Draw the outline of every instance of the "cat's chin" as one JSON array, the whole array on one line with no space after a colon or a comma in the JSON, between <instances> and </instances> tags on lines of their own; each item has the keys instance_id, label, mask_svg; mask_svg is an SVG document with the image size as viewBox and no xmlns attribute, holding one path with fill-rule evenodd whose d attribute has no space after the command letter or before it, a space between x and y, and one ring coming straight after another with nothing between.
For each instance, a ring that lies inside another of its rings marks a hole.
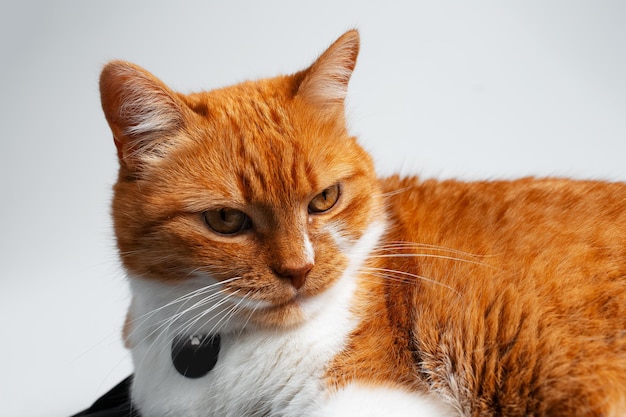
<instances>
[{"instance_id":1,"label":"cat's chin","mask_svg":"<svg viewBox=\"0 0 626 417\"><path fill-rule=\"evenodd\" d=\"M303 312L301 302L307 297L302 297L297 295L289 299L274 303L269 301L257 300L246 300L245 304L238 315L250 324L265 328L286 328L296 326L306 321L307 315Z\"/></svg>"},{"instance_id":2,"label":"cat's chin","mask_svg":"<svg viewBox=\"0 0 626 417\"><path fill-rule=\"evenodd\" d=\"M249 322L261 327L281 328L292 327L302 323L306 320L306 316L302 310L297 297L292 298L294 299L278 304L273 304L264 302L262 307L256 308L250 312L242 312L242 316L249 316Z\"/></svg>"}]
</instances>

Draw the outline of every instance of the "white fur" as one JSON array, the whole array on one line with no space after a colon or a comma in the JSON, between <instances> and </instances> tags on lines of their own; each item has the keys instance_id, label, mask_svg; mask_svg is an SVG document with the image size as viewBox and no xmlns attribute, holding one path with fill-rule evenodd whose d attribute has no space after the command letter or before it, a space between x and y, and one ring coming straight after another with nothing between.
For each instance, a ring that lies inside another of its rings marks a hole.
<instances>
[{"instance_id":1,"label":"white fur","mask_svg":"<svg viewBox=\"0 0 626 417\"><path fill-rule=\"evenodd\" d=\"M305 231L304 233L304 250L305 258L308 263L313 264L314 262L315 254L314 249L307 233Z\"/></svg>"},{"instance_id":2,"label":"white fur","mask_svg":"<svg viewBox=\"0 0 626 417\"><path fill-rule=\"evenodd\" d=\"M128 136L131 146L132 153L126 156L137 158L143 162L158 162L167 151L174 146L172 140L164 140L177 129L181 122L182 114L170 92L156 81L150 78L143 72L131 66L119 64L114 68L116 78L122 80L121 90L123 99L118 112L127 122L123 129L123 134Z\"/></svg>"},{"instance_id":3,"label":"white fur","mask_svg":"<svg viewBox=\"0 0 626 417\"><path fill-rule=\"evenodd\" d=\"M327 227L328 232L331 236L337 245L339 249L343 254L349 251L350 245L348 240L343 237L344 236L342 231L346 228L345 224L338 222L334 224L329 224Z\"/></svg>"},{"instance_id":4,"label":"white fur","mask_svg":"<svg viewBox=\"0 0 626 417\"><path fill-rule=\"evenodd\" d=\"M347 94L348 87L348 83L351 77L356 58L356 52L358 49L358 35L353 33L348 36L345 36L329 48L317 61L313 71L310 72L300 86L299 93L309 101L323 107L326 106L333 106L344 100Z\"/></svg>"},{"instance_id":5,"label":"white fur","mask_svg":"<svg viewBox=\"0 0 626 417\"><path fill-rule=\"evenodd\" d=\"M116 68L116 76L123 79L129 79L123 84L124 98L119 111L121 115L126 117L132 122L125 133L135 136L143 134L170 130L176 126L181 117L168 93L164 92L162 87L135 68L119 64Z\"/></svg>"},{"instance_id":6,"label":"white fur","mask_svg":"<svg viewBox=\"0 0 626 417\"><path fill-rule=\"evenodd\" d=\"M244 329L246 323L238 319L224 320L224 316L232 306L219 297L219 285L210 286L208 290L200 291L183 306L175 300L204 285L217 283L208 277L196 277L183 284L169 285L139 278L131 278L131 287L134 297L132 312L134 318L130 339L135 370L133 401L144 417L273 416L324 416L326 410L338 415L353 401L356 412L343 415L361 415L362 390L346 389L333 395L323 381L326 364L343 349L348 335L355 327L357 322L351 311L351 303L356 286L357 272L386 229L383 223L374 223L357 242L341 242L342 246L351 248L347 253L349 264L337 283L318 297L301 302L300 308L307 319L302 325L290 330L277 330ZM217 366L204 377L197 379L185 378L176 371L171 362L171 339L184 328L188 332L205 331L219 327L222 341ZM381 401L404 401L407 407L424 406L429 403L410 394L384 389ZM200 320L186 322L197 315L198 307L210 311ZM207 295L216 297L210 304L201 305ZM335 232L335 238L341 240L341 236ZM167 321L174 316L177 321Z\"/></svg>"},{"instance_id":7,"label":"white fur","mask_svg":"<svg viewBox=\"0 0 626 417\"><path fill-rule=\"evenodd\" d=\"M369 417L391 416L398 417L442 417L455 415L451 409L444 405L440 400L423 395L412 393L396 387L374 386L368 386L357 383L353 383L330 395L329 399L322 407L318 415L326 417L344 417L348 416Z\"/></svg>"}]
</instances>

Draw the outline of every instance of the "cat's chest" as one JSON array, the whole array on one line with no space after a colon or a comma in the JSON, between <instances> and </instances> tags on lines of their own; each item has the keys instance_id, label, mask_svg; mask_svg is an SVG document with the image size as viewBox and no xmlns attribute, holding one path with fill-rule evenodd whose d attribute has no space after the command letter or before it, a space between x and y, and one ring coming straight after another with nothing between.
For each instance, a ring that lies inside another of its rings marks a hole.
<instances>
[{"instance_id":1,"label":"cat's chest","mask_svg":"<svg viewBox=\"0 0 626 417\"><path fill-rule=\"evenodd\" d=\"M313 415L315 405L325 395L324 374L327 364L342 347L343 334L347 329L336 328L337 334L320 334L308 329L279 334L255 333L238 336L223 335L216 367L203 377L194 379L183 377L175 369L165 351L155 357L139 346L134 353L136 359L140 356L151 357L143 365L140 359L135 376L134 397L146 417L153 415L166 416L246 416Z\"/></svg>"},{"instance_id":2,"label":"cat's chest","mask_svg":"<svg viewBox=\"0 0 626 417\"><path fill-rule=\"evenodd\" d=\"M327 394L323 378L328 364L343 348L348 336L356 325L346 305L331 307L300 327L287 331L248 331L242 334L222 334L217 363L213 369L201 378L186 378L177 372L171 360L171 350L166 348L159 349L147 340L133 347L133 355L136 366L133 399L144 417L157 416L161 417L256 416L287 416L316 415L316 408Z\"/></svg>"}]
</instances>

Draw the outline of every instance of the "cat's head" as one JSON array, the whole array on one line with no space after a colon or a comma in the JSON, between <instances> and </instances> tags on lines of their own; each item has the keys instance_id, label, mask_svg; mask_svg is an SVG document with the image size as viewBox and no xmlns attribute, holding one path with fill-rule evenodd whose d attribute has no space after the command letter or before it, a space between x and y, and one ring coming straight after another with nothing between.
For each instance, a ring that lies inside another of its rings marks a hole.
<instances>
[{"instance_id":1,"label":"cat's head","mask_svg":"<svg viewBox=\"0 0 626 417\"><path fill-rule=\"evenodd\" d=\"M252 322L263 325L280 326L295 324L304 318L298 302L321 295L342 276L360 239L368 228L383 216L377 181L370 158L347 132L344 115L344 102L350 77L356 62L359 45L358 32L350 31L339 39L307 69L292 75L245 83L213 91L187 95L175 93L147 71L126 62L111 62L102 72L100 83L103 108L114 137L120 164L113 204L114 225L123 264L132 276L174 285L196 278L221 281L220 292L233 303L237 303Z\"/></svg>"}]
</instances>

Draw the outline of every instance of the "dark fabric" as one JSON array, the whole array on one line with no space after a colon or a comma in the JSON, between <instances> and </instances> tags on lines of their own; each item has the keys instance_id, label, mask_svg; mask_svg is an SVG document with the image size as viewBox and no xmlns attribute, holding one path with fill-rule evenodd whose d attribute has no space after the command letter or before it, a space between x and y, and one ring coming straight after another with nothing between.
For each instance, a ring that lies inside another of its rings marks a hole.
<instances>
[{"instance_id":1,"label":"dark fabric","mask_svg":"<svg viewBox=\"0 0 626 417\"><path fill-rule=\"evenodd\" d=\"M132 382L132 374L96 401L90 408L71 417L141 417L138 412L132 405L130 397L130 389Z\"/></svg>"}]
</instances>

